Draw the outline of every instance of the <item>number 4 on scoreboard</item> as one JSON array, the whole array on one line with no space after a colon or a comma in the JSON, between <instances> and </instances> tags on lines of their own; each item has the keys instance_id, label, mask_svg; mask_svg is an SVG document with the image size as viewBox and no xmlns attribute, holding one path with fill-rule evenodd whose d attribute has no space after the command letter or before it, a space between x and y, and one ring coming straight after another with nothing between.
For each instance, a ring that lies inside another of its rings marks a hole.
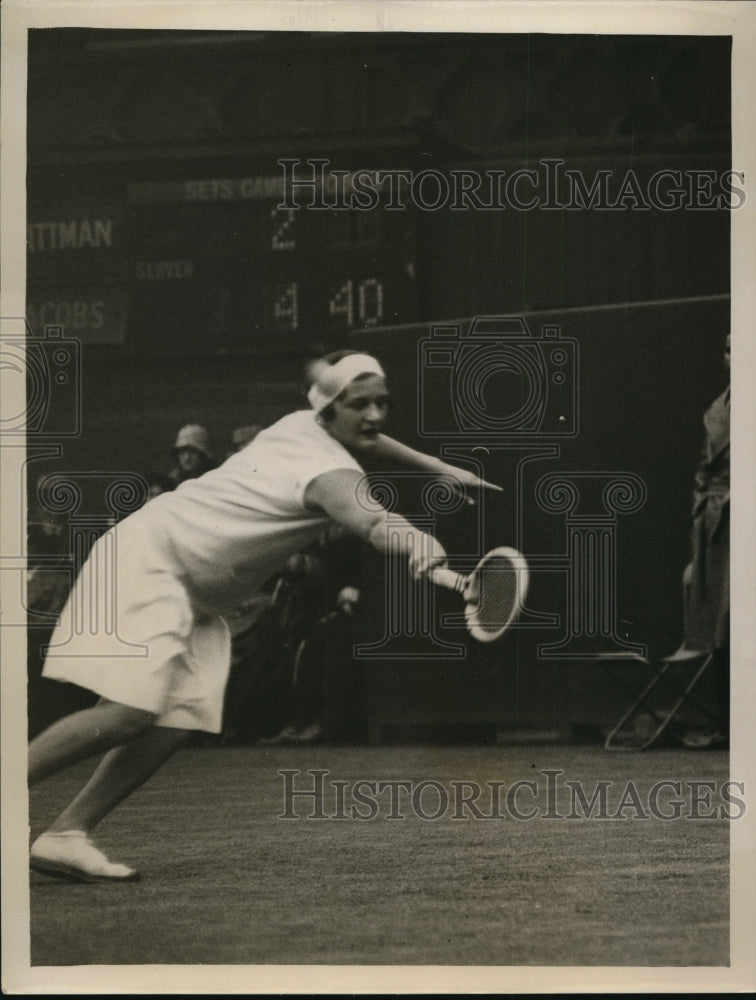
<instances>
[{"instance_id":1,"label":"number 4 on scoreboard","mask_svg":"<svg viewBox=\"0 0 756 1000\"><path fill-rule=\"evenodd\" d=\"M278 285L274 287L271 302L268 309L269 319L272 323L273 328L280 331L296 331L299 327L299 291L297 282L293 282L286 285Z\"/></svg>"}]
</instances>

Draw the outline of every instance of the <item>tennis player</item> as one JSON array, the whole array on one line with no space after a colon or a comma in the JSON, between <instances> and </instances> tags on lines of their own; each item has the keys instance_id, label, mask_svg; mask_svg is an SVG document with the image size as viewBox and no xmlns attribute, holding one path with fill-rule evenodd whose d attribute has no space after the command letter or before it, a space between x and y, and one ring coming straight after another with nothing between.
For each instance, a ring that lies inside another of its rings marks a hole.
<instances>
[{"instance_id":1,"label":"tennis player","mask_svg":"<svg viewBox=\"0 0 756 1000\"><path fill-rule=\"evenodd\" d=\"M356 491L365 474L361 462L373 455L441 474L452 473L466 485L486 485L475 476L398 443L383 435L389 400L384 372L375 357L342 351L312 365L308 399L312 409L293 413L259 434L251 444L216 469L155 498L100 539L78 577L53 636L44 669L46 677L77 684L101 696L96 705L59 720L32 741L29 752L30 785L94 754L106 753L90 780L31 848L31 868L51 875L81 881L132 881L139 877L133 868L109 860L90 840L91 829L111 810L152 775L195 730L219 732L230 659L229 633L221 613L245 601L292 555L316 540L334 521L386 553L390 542L385 511L360 504ZM446 560L444 549L435 539L394 515L391 520L392 541L407 558L409 572L416 578ZM106 652L102 640L108 625L108 602L123 656ZM97 570L109 562L114 566L115 593L107 590L109 574Z\"/></svg>"}]
</instances>

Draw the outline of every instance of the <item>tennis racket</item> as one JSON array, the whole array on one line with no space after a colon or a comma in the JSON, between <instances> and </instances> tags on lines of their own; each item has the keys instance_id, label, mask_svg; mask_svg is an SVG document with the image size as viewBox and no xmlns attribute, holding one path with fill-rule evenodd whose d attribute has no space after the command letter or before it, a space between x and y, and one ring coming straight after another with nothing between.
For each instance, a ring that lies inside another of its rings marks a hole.
<instances>
[{"instance_id":1,"label":"tennis racket","mask_svg":"<svg viewBox=\"0 0 756 1000\"><path fill-rule=\"evenodd\" d=\"M493 550L484 556L473 571L466 576L444 567L433 567L427 575L433 583L460 593L465 599L465 620L470 633L478 641L491 642L499 638L516 620L526 599L529 582L529 573L526 560L520 553L510 547L502 547Z\"/></svg>"}]
</instances>

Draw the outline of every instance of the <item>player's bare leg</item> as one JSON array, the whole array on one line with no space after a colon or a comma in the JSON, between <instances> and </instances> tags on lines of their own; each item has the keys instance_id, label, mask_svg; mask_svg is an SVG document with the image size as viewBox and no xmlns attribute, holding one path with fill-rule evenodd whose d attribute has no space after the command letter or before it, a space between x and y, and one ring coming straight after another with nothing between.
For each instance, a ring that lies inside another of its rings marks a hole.
<instances>
[{"instance_id":1,"label":"player's bare leg","mask_svg":"<svg viewBox=\"0 0 756 1000\"><path fill-rule=\"evenodd\" d=\"M110 750L102 760L91 777L74 799L50 826L47 832L52 833L73 830L79 830L89 834L100 820L146 781L168 760L175 750L188 743L197 731L155 726L128 743Z\"/></svg>"},{"instance_id":2,"label":"player's bare leg","mask_svg":"<svg viewBox=\"0 0 756 1000\"><path fill-rule=\"evenodd\" d=\"M95 706L59 720L32 741L29 750L29 780L30 784L103 750L108 750L148 734L153 729L155 717L152 713L103 700ZM81 881L134 881L138 876L137 872L127 866L113 863L89 841L87 830L78 826L66 809L48 832L42 834L32 845L30 859L31 867L46 874ZM124 797L127 791L119 793L118 802ZM146 775L136 783L141 785Z\"/></svg>"},{"instance_id":3,"label":"player's bare leg","mask_svg":"<svg viewBox=\"0 0 756 1000\"><path fill-rule=\"evenodd\" d=\"M29 747L29 763L28 780L30 785L71 765L131 740L154 725L155 715L149 712L103 699L91 708L80 711L57 721L33 740Z\"/></svg>"},{"instance_id":4,"label":"player's bare leg","mask_svg":"<svg viewBox=\"0 0 756 1000\"><path fill-rule=\"evenodd\" d=\"M190 731L153 726L125 744L111 749L102 760L89 780L73 801L34 843L31 849L31 867L42 873L71 880L91 882L101 881L126 882L138 879L138 871L125 865L112 862L89 840L89 833L98 822L130 794L144 783L192 735Z\"/></svg>"},{"instance_id":5,"label":"player's bare leg","mask_svg":"<svg viewBox=\"0 0 756 1000\"><path fill-rule=\"evenodd\" d=\"M97 705L59 720L33 740L29 748L29 784L34 783L95 754L109 751L85 787L45 833L36 839L31 848L31 865L33 869L59 877L87 881L132 881L138 877L137 872L125 865L113 863L88 839L92 826L149 777L186 738L183 730L161 730L153 736L157 714L101 698Z\"/></svg>"}]
</instances>

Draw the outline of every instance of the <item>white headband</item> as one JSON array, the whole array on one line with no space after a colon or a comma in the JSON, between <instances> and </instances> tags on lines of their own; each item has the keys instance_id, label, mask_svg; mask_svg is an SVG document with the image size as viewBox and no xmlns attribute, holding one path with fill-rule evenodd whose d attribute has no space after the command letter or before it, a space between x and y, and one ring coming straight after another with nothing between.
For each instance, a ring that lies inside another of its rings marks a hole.
<instances>
[{"instance_id":1,"label":"white headband","mask_svg":"<svg viewBox=\"0 0 756 1000\"><path fill-rule=\"evenodd\" d=\"M365 354L352 354L345 357L332 366L322 361L315 361L310 370L314 380L307 394L308 401L314 410L319 413L339 396L352 380L361 375L372 374L385 378L385 374L377 359Z\"/></svg>"}]
</instances>

